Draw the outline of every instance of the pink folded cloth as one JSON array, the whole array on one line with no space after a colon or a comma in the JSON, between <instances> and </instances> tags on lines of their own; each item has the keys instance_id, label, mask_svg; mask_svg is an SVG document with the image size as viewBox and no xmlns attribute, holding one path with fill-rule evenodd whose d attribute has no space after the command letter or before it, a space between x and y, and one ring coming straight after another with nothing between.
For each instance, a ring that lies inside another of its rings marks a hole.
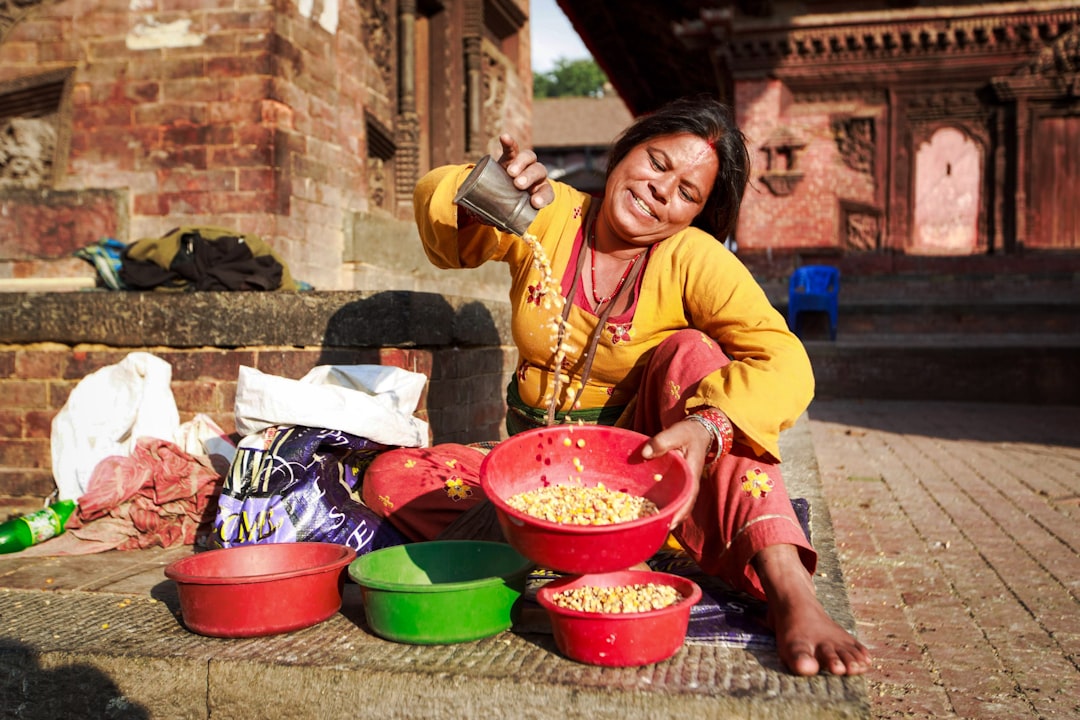
<instances>
[{"instance_id":1,"label":"pink folded cloth","mask_svg":"<svg viewBox=\"0 0 1080 720\"><path fill-rule=\"evenodd\" d=\"M194 544L200 529L212 522L216 512L216 500L221 490L222 476L211 464L209 458L188 454L173 442L144 436L138 440L130 456L111 456L100 461L93 471L85 494L78 499L78 509L69 520L62 535L23 551L23 555L66 555L89 554L113 549L124 550Z\"/></svg>"}]
</instances>

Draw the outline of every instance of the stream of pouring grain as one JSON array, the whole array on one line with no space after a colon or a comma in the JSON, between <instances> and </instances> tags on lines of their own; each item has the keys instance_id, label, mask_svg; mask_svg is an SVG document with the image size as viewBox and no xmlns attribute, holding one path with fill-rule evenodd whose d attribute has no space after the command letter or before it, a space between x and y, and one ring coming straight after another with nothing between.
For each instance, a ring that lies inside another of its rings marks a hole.
<instances>
[{"instance_id":1,"label":"stream of pouring grain","mask_svg":"<svg viewBox=\"0 0 1080 720\"><path fill-rule=\"evenodd\" d=\"M548 310L554 309L557 319L552 322L551 327L556 337L552 348L553 354L553 380L550 395L544 397L550 407L558 406L563 384L570 384L570 378L563 370L563 364L570 348L567 343L568 321L562 311L566 300L562 295L558 280L553 275L549 258L535 235L526 232L522 238L532 251L532 264L540 275L540 290L543 309ZM553 424L552 412L548 413L548 425ZM581 388L570 387L580 395ZM577 407L577 395L573 406Z\"/></svg>"}]
</instances>

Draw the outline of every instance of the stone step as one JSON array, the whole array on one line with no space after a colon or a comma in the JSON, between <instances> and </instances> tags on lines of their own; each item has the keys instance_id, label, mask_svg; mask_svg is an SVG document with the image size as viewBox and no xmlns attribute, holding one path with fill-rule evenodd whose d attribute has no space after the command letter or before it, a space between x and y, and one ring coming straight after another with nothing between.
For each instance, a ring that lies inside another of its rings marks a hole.
<instances>
[{"instance_id":1,"label":"stone step","mask_svg":"<svg viewBox=\"0 0 1080 720\"><path fill-rule=\"evenodd\" d=\"M997 333L993 334L908 333L898 334L852 336L841 334L835 342L821 339L804 340L817 381L816 397L826 399L920 400L1068 405L1080 405L1080 334Z\"/></svg>"},{"instance_id":2,"label":"stone step","mask_svg":"<svg viewBox=\"0 0 1080 720\"><path fill-rule=\"evenodd\" d=\"M886 335L991 336L996 334L1017 335L1080 335L1080 303L1020 302L943 302L881 301L856 303L841 301L838 311L838 336L853 337ZM801 338L808 339L827 333L828 316L824 313L801 313L799 320ZM786 316L786 302L777 309Z\"/></svg>"},{"instance_id":3,"label":"stone step","mask_svg":"<svg viewBox=\"0 0 1080 720\"><path fill-rule=\"evenodd\" d=\"M879 303L884 304L898 302L940 304L1051 303L1080 304L1080 272L1063 271L1058 273L996 274L951 274L841 275L840 303ZM774 304L787 306L788 285L786 280L768 280L761 283L767 294Z\"/></svg>"}]
</instances>

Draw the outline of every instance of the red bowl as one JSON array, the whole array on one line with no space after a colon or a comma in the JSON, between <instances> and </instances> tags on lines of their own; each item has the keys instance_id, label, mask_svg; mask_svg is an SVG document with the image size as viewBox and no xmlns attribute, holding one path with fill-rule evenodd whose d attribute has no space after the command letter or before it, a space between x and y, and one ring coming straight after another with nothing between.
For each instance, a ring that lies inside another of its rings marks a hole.
<instances>
[{"instance_id":1,"label":"red bowl","mask_svg":"<svg viewBox=\"0 0 1080 720\"><path fill-rule=\"evenodd\" d=\"M537 601L548 613L557 647L567 657L588 664L619 667L648 665L668 659L682 647L687 631L691 608L702 598L702 591L696 583L684 577L665 573L641 571L621 571L610 573L560 578L547 584L537 592ZM648 583L673 586L684 597L679 602L662 609L639 613L593 613L567 609L554 604L551 596L560 591L578 587L611 587Z\"/></svg>"},{"instance_id":2,"label":"red bowl","mask_svg":"<svg viewBox=\"0 0 1080 720\"><path fill-rule=\"evenodd\" d=\"M277 634L312 626L327 619L340 609L347 565L357 556L355 550L346 546L328 543L300 542L240 546L203 552L176 561L165 567L165 575L177 583L183 622L188 629L198 634L219 637L250 637Z\"/></svg>"},{"instance_id":3,"label":"red bowl","mask_svg":"<svg viewBox=\"0 0 1080 720\"><path fill-rule=\"evenodd\" d=\"M689 501L693 489L689 469L681 454L671 453L645 461L639 451L647 439L646 435L605 425L561 425L525 431L499 443L485 458L480 469L481 486L494 507L506 540L519 552L541 566L565 574L599 573L626 569L649 558L662 547L675 513ZM569 484L571 477L587 488L602 483L608 488L647 498L658 506L659 513L624 523L585 526L551 522L527 515L507 505L508 497L543 486Z\"/></svg>"}]
</instances>

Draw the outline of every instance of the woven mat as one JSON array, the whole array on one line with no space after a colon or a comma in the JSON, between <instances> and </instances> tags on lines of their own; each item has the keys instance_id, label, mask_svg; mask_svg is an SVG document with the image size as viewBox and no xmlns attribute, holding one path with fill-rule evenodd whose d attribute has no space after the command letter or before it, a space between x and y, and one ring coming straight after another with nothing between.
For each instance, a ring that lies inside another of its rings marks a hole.
<instances>
[{"instance_id":1,"label":"woven mat","mask_svg":"<svg viewBox=\"0 0 1080 720\"><path fill-rule=\"evenodd\" d=\"M744 648L755 647L775 647L775 635L765 624L766 606L764 602L734 589L719 579L705 574L683 551L665 550L660 551L647 562L652 570L688 577L702 588L702 599L692 608L685 642L692 644L736 646ZM535 600L535 591L559 575L542 569L536 571L528 577L525 601L536 610L542 612ZM810 539L810 505L804 498L794 498L791 503L808 539Z\"/></svg>"}]
</instances>

